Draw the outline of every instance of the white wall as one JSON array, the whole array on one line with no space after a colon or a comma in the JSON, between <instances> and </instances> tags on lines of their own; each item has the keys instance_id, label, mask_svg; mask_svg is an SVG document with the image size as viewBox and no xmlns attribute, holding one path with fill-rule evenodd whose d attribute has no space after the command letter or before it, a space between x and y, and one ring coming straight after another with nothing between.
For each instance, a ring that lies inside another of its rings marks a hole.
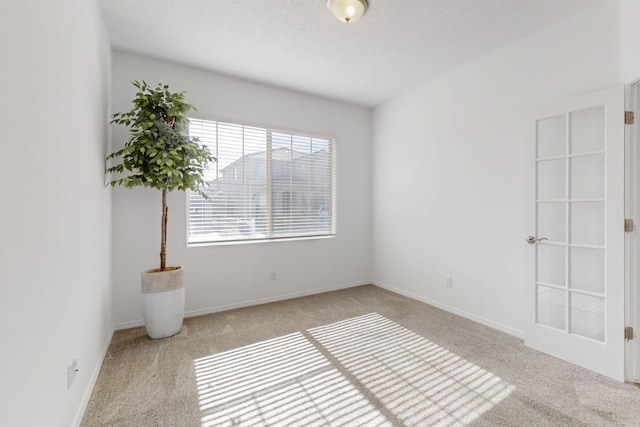
<instances>
[{"instance_id":1,"label":"white wall","mask_svg":"<svg viewBox=\"0 0 640 427\"><path fill-rule=\"evenodd\" d=\"M198 247L186 247L186 195L180 191L170 194L167 260L169 265L181 264L186 267L186 312L192 315L364 283L368 283L370 268L370 150L371 110L323 99L115 51L113 59L112 111L129 111L135 91L131 81L144 80L153 85L159 82L170 85L173 91L187 91L187 100L198 108L199 116L287 128L335 136L337 140L338 236L330 239ZM160 194L157 190L115 188L113 195L113 270L115 319L119 327L139 325L142 319L139 276L140 271L159 266L160 214ZM114 128L112 138L114 147L121 146L127 138L126 129ZM270 282L268 273L277 270L278 280Z\"/></svg>"},{"instance_id":2,"label":"white wall","mask_svg":"<svg viewBox=\"0 0 640 427\"><path fill-rule=\"evenodd\" d=\"M634 8L633 2L612 0L518 42L432 82L417 88L377 108L374 113L372 164L373 176L373 278L375 283L432 303L519 336L523 328L522 310L525 244L527 232L524 221L524 144L531 126L530 109L570 95L592 91L627 82L639 62L637 35L632 43L625 38L635 30L630 22L623 27L621 17ZM452 275L453 287L446 288L445 275Z\"/></svg>"},{"instance_id":3,"label":"white wall","mask_svg":"<svg viewBox=\"0 0 640 427\"><path fill-rule=\"evenodd\" d=\"M640 78L640 2L636 0L620 0L620 8L619 12L620 20L620 24L619 33L621 50L620 61L620 66L621 80L627 83L634 81Z\"/></svg>"},{"instance_id":4,"label":"white wall","mask_svg":"<svg viewBox=\"0 0 640 427\"><path fill-rule=\"evenodd\" d=\"M19 2L5 2L0 8L0 39L2 98L0 102L0 115L3 121L0 142L2 149L0 172L0 369L0 426L68 426L78 424L113 330L110 282L110 192L104 188L104 156L106 152L110 58L109 42L95 0L23 0ZM67 390L67 366L77 357L79 372L71 389Z\"/></svg>"}]
</instances>

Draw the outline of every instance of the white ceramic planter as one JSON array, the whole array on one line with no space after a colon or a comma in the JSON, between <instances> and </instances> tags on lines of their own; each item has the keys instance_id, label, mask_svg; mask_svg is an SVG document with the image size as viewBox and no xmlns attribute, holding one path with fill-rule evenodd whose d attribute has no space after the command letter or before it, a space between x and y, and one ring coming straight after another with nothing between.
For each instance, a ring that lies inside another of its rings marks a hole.
<instances>
[{"instance_id":1,"label":"white ceramic planter","mask_svg":"<svg viewBox=\"0 0 640 427\"><path fill-rule=\"evenodd\" d=\"M185 302L184 281L184 267L169 267L164 271L151 270L141 274L143 305L143 313L146 330L150 338L157 339L169 337L180 332L183 323Z\"/></svg>"}]
</instances>

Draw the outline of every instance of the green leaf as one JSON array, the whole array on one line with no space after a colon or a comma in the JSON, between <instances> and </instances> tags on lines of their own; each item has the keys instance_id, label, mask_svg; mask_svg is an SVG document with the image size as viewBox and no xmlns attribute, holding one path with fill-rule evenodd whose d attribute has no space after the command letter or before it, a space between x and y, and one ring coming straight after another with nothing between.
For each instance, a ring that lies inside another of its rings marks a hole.
<instances>
[{"instance_id":1,"label":"green leaf","mask_svg":"<svg viewBox=\"0 0 640 427\"><path fill-rule=\"evenodd\" d=\"M128 138L123 147L109 154L105 160L105 169L107 174L123 174L124 176L108 181L108 185L129 187L149 187L164 191L176 189L182 190L191 189L200 193L199 186L203 181L208 164L217 161L206 146L201 145L198 139L188 136L188 112L196 108L187 103L183 92L172 92L167 85L150 86L144 81L135 80L132 85L137 89L130 111L113 113L110 124L128 127L129 133ZM175 117L175 126L168 129L163 120L167 117Z\"/></svg>"}]
</instances>

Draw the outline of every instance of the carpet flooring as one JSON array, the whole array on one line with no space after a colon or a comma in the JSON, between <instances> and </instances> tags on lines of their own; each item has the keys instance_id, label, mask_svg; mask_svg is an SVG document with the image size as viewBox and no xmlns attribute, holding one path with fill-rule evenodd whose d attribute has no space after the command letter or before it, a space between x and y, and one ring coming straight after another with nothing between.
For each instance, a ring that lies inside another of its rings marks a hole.
<instances>
[{"instance_id":1,"label":"carpet flooring","mask_svg":"<svg viewBox=\"0 0 640 427\"><path fill-rule=\"evenodd\" d=\"M81 426L162 426L171 427L264 426L640 426L640 389L631 384L620 383L525 347L519 339L377 287L371 285L187 319L179 335L161 340L150 340L141 327L115 333Z\"/></svg>"}]
</instances>

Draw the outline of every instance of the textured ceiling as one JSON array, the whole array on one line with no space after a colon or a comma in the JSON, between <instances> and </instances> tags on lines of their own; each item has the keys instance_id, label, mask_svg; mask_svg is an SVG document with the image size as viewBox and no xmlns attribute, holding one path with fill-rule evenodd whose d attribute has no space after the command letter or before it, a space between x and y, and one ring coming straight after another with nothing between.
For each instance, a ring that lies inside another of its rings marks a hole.
<instances>
[{"instance_id":1,"label":"textured ceiling","mask_svg":"<svg viewBox=\"0 0 640 427\"><path fill-rule=\"evenodd\" d=\"M325 0L99 0L111 41L115 49L168 60L243 78L370 107L377 105L415 86L435 78L604 0L369 0L370 8L366 15L356 23L344 24L335 19L327 9Z\"/></svg>"}]
</instances>

